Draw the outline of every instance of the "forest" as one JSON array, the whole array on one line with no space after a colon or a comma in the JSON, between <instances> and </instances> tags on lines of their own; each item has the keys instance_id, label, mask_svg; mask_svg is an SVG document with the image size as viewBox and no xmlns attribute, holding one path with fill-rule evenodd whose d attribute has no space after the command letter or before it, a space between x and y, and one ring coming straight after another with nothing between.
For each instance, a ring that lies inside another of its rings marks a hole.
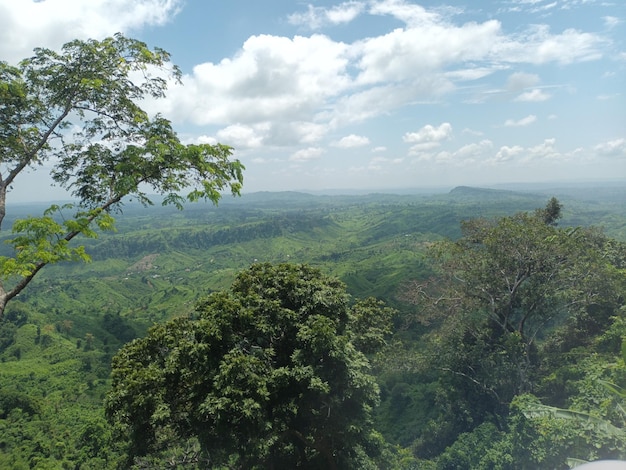
<instances>
[{"instance_id":1,"label":"forest","mask_svg":"<svg viewBox=\"0 0 626 470\"><path fill-rule=\"evenodd\" d=\"M7 307L0 328L0 469L214 468L565 469L597 459L626 459L626 189L620 184L555 186L501 190L462 187L433 193L329 195L269 192L222 198L218 207L200 201L182 209L126 202L116 216L116 230L101 232L97 238L79 237L92 262L61 262L46 267ZM12 205L5 222L43 211L38 205ZM0 256L10 253L10 246L1 244Z\"/></svg>"}]
</instances>

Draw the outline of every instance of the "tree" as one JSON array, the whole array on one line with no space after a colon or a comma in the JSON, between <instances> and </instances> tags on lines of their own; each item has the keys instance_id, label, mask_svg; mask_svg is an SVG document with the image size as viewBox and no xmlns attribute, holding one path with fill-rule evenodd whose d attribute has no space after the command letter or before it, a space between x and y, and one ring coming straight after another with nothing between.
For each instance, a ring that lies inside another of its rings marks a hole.
<instances>
[{"instance_id":1,"label":"tree","mask_svg":"<svg viewBox=\"0 0 626 470\"><path fill-rule=\"evenodd\" d=\"M557 225L557 221L562 217L561 209L562 211L562 206L556 197L552 197L547 203L545 208L536 210L536 216L542 218L544 222L548 225Z\"/></svg>"},{"instance_id":2,"label":"tree","mask_svg":"<svg viewBox=\"0 0 626 470\"><path fill-rule=\"evenodd\" d=\"M440 273L432 282L417 284L411 287L412 298L421 305L423 317L438 322L430 337L436 353L434 362L449 376L457 390L474 390L473 394L490 398L476 401L484 404L491 401L490 410L506 410L513 397L521 393L532 392L536 384L539 361L538 340L557 324L562 324L572 318L582 319L600 310L611 310L620 306L610 299L620 294L609 292L616 284L615 270L610 266L602 252L603 238L593 230L557 228L554 223L560 214L560 204L553 197L546 209L491 220L473 219L462 223L463 238L439 243L432 250ZM601 314L608 322L609 312Z\"/></svg>"},{"instance_id":3,"label":"tree","mask_svg":"<svg viewBox=\"0 0 626 470\"><path fill-rule=\"evenodd\" d=\"M152 328L147 335L124 346L113 359L112 387L105 404L108 419L118 427L120 441L127 443L130 461L141 462L141 456L171 455L198 442L201 457L209 468L295 468L326 469L375 468L374 459L381 451L382 439L372 428L372 409L378 402L378 387L369 372L369 362L350 340L362 338L370 352L378 341L379 333L387 330L388 312L373 300L357 306L360 317L366 316L373 332L360 319L358 333L351 329L352 310L343 284L306 265L258 264L239 274L229 291L213 293L198 303L194 317L179 318ZM380 325L371 320L377 306L381 310Z\"/></svg>"},{"instance_id":4,"label":"tree","mask_svg":"<svg viewBox=\"0 0 626 470\"><path fill-rule=\"evenodd\" d=\"M118 35L103 40L75 41L65 44L60 52L39 48L34 50L34 55L15 66L0 61L0 225L6 216L6 195L24 171L47 162L52 166L51 175L56 184L68 190L77 202L61 207L53 205L40 216L15 221L12 230L15 237L8 241L14 250L14 257L0 257L0 321L6 304L23 290L43 266L65 260L88 260L82 246L69 246L76 236L95 237L94 225L104 230L113 228L112 212L120 207L125 197L133 196L145 205L152 204L147 192L163 195L163 204L174 204L180 208L185 200L196 201L204 198L216 204L227 187L234 194L240 194L243 167L238 160L231 160L232 148L222 145L182 145L168 120L159 115L151 117L140 106L141 100L148 97L159 98L164 96L168 80L161 75L167 71L176 80L180 80L181 72L169 63L170 55L161 49L149 49L145 43ZM179 194L184 188L190 188L185 198Z\"/></svg>"}]
</instances>

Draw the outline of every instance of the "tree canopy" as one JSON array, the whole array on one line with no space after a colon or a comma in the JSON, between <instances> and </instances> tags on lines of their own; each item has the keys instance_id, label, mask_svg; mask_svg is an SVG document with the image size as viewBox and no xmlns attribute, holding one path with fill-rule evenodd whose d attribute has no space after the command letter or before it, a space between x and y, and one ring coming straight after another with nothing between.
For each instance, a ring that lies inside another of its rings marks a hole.
<instances>
[{"instance_id":1,"label":"tree canopy","mask_svg":"<svg viewBox=\"0 0 626 470\"><path fill-rule=\"evenodd\" d=\"M102 40L74 41L65 44L59 52L43 48L35 49L34 55L15 66L0 61L0 225L6 214L7 194L24 171L45 163L50 166L52 179L75 199L75 203L62 206L52 205L43 215L16 221L12 229L15 236L8 242L14 248L14 257L0 257L0 320L7 302L19 294L44 265L65 260L89 259L82 246L70 246L70 241L79 235L94 237L93 223L101 229L112 229L114 221L110 214L130 195L144 204L152 204L149 194L161 194L164 203L182 207L183 201L205 199L217 204L223 190L229 189L233 194L240 194L243 166L238 160L231 159L232 149L226 145L182 144L170 122L161 115L151 116L140 106L143 99L164 97L169 74L174 80L180 80L181 72L170 63L170 54L159 48L150 49L145 43L119 35ZM180 194L187 187L187 195Z\"/></svg>"},{"instance_id":2,"label":"tree canopy","mask_svg":"<svg viewBox=\"0 0 626 470\"><path fill-rule=\"evenodd\" d=\"M533 213L522 212L492 220L481 218L465 221L462 225L463 236L458 241L444 241L434 245L432 251L439 272L432 282L415 283L411 289L411 298L420 305L420 317L438 325L429 336L431 346L436 351L429 363L445 372L455 391L471 391L465 397L475 401L469 408L478 413L506 410L514 397L520 394L535 391L542 360L537 345L558 325L587 322L582 329L590 334L593 322L597 332L606 327L621 305L619 283L622 278L610 262L611 242L594 230L555 227L555 222L560 216L560 203L553 197L544 210L538 210Z\"/></svg>"},{"instance_id":3,"label":"tree canopy","mask_svg":"<svg viewBox=\"0 0 626 470\"><path fill-rule=\"evenodd\" d=\"M370 299L351 305L343 283L305 265L257 264L239 274L229 291L213 293L198 303L194 314L153 327L145 338L136 340L123 347L113 359L112 390L106 399L106 412L110 421L118 426L120 441L127 442L129 459L136 461L196 443L206 468L219 468L228 464L235 468L311 468L320 469L379 468L374 462L382 450L382 440L372 427L372 409L378 402L378 388L369 370L368 359L355 345L372 352L383 346L385 333L389 331L391 310Z\"/></svg>"}]
</instances>

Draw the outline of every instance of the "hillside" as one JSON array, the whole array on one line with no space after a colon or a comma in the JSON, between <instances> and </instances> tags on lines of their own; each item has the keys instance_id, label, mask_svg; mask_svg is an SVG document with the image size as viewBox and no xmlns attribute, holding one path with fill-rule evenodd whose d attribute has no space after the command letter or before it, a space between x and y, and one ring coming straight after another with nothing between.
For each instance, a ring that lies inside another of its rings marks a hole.
<instances>
[{"instance_id":1,"label":"hillside","mask_svg":"<svg viewBox=\"0 0 626 470\"><path fill-rule=\"evenodd\" d=\"M117 233L103 233L97 240L83 240L94 261L88 264L64 264L46 268L9 308L8 317L14 319L0 330L0 436L0 468L49 468L83 465L87 468L105 468L114 458L115 450L102 448L108 432L102 417L101 403L108 386L110 359L120 346L135 337L143 336L150 325L191 311L198 296L229 286L237 273L256 262L282 262L307 263L341 279L355 299L374 296L397 308L404 316L415 309L401 300L407 282L430 277L433 269L424 252L435 241L460 237L459 222L474 217L494 217L541 208L552 194L459 187L446 194L325 196L300 193L256 193L225 200L216 208L203 204L193 204L181 212L169 208L153 207L145 208L129 202L117 217ZM428 410L415 410L417 393L427 397L436 391L413 387L415 377L383 371L377 363L383 391L381 428L389 440L407 447L423 428L415 419L428 419ZM611 237L626 241L626 200L617 195L591 200L574 195L560 199L564 206L563 226L601 225ZM37 206L19 206L11 214L18 217L42 209ZM405 329L397 335L403 342L421 334L419 329Z\"/></svg>"}]
</instances>

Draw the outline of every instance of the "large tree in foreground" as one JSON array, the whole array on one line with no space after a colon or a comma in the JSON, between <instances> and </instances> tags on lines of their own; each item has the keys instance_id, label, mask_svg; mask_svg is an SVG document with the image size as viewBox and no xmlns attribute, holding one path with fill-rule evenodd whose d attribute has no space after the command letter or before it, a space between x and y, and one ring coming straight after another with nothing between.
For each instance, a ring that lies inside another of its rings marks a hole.
<instances>
[{"instance_id":1,"label":"large tree in foreground","mask_svg":"<svg viewBox=\"0 0 626 470\"><path fill-rule=\"evenodd\" d=\"M164 202L180 206L186 200L208 199L216 204L225 188L238 195L241 187L243 167L239 161L230 159L232 149L223 145L182 145L168 120L159 115L151 117L140 107L142 99L164 97L168 73L178 81L180 71L169 63L169 54L161 49L152 50L139 41L117 35L100 41L74 41L64 45L60 52L36 48L34 56L23 61L16 67L0 61L0 225L5 218L7 192L20 181L19 176L30 168L44 164L51 166L51 175L56 183L67 190L76 203L62 207L52 206L41 216L19 220L13 224L14 237L9 242L15 251L12 257L0 257L0 321L7 302L20 293L44 265L60 261L86 258L83 247L69 245L77 235L94 236L93 225L109 230L114 222L109 213L129 195L146 204L151 204L148 194L161 194ZM179 193L189 187L184 196Z\"/></svg>"},{"instance_id":2,"label":"large tree in foreground","mask_svg":"<svg viewBox=\"0 0 626 470\"><path fill-rule=\"evenodd\" d=\"M457 393L463 392L490 411L506 410L513 397L521 393L534 391L541 362L540 340L558 325L579 323L588 331L594 323L605 329L610 318L620 307L619 274L610 263L610 241L592 229L559 228L554 224L560 215L560 204L553 198L544 209L491 220L475 219L462 223L463 236L459 240L440 242L432 248L440 275L432 282L412 285L410 297L421 305L421 315L439 325L429 336L433 350L432 360L427 364L441 368Z\"/></svg>"},{"instance_id":3,"label":"large tree in foreground","mask_svg":"<svg viewBox=\"0 0 626 470\"><path fill-rule=\"evenodd\" d=\"M204 468L297 468L322 469L378 468L373 459L381 450L380 436L372 430L371 413L378 400L378 389L369 371L368 359L353 344L361 344L371 353L389 327L390 310L369 299L351 307L343 284L307 266L258 264L239 274L229 291L215 293L200 302L193 318L179 318L152 328L145 338L136 340L122 348L113 360L112 389L106 401L107 417L121 429L120 440L128 445L129 458L163 455L195 442L198 450L194 459Z\"/></svg>"}]
</instances>

